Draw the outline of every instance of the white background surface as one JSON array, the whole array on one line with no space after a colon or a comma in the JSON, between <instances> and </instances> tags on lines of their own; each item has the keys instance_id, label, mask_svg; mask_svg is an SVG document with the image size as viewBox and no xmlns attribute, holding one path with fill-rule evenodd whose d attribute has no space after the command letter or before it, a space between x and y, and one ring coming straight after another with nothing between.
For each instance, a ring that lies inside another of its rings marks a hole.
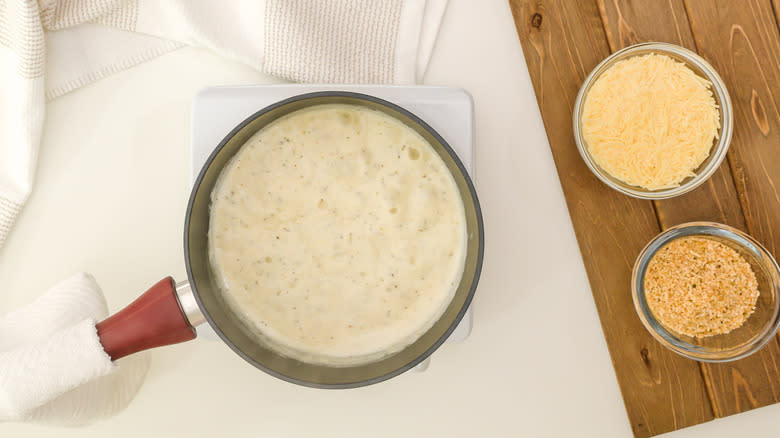
<instances>
[{"instance_id":1,"label":"white background surface","mask_svg":"<svg viewBox=\"0 0 780 438\"><path fill-rule=\"evenodd\" d=\"M348 437L446 436L457 437L557 436L599 437L630 436L630 430L562 195L507 2L452 0L447 10L425 84L460 86L471 92L476 103L477 184L486 222L486 254L482 280L474 304L475 322L472 334L465 343L446 345L435 354L431 367L424 373L409 373L381 384L355 390L330 391L302 388L275 379L251 367L219 342L197 341L156 350L148 379L135 401L121 415L85 428L61 429L32 425L0 424L0 437L137 437L174 434L183 436ZM0 255L0 314L28 302L51 285L77 271L92 271L105 290L111 309L119 309L164 275L184 278L182 230L189 183L189 105L194 92L207 85L271 83L273 79L200 50L182 49L58 99L48 106L35 191ZM780 406L776 405L677 432L674 437L776 436L780 420Z\"/></svg>"}]
</instances>

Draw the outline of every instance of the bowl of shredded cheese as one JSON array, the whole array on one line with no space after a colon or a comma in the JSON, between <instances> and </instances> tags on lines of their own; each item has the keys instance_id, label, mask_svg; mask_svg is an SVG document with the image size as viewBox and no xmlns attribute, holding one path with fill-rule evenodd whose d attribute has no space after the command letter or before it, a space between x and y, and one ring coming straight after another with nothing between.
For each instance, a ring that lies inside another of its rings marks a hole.
<instances>
[{"instance_id":1,"label":"bowl of shredded cheese","mask_svg":"<svg viewBox=\"0 0 780 438\"><path fill-rule=\"evenodd\" d=\"M698 187L714 173L725 157L732 137L733 117L729 94L721 78L709 63L692 51L668 43L642 43L619 50L601 62L586 78L576 98L573 114L574 134L578 150L591 171L608 186L625 194L642 199L665 199L681 195Z\"/></svg>"},{"instance_id":2,"label":"bowl of shredded cheese","mask_svg":"<svg viewBox=\"0 0 780 438\"><path fill-rule=\"evenodd\" d=\"M632 297L640 320L654 338L672 351L695 360L707 362L724 362L738 359L752 354L774 338L780 324L780 269L771 254L750 236L729 226L710 222L695 222L675 226L658 235L641 252L634 266L632 277Z\"/></svg>"}]
</instances>

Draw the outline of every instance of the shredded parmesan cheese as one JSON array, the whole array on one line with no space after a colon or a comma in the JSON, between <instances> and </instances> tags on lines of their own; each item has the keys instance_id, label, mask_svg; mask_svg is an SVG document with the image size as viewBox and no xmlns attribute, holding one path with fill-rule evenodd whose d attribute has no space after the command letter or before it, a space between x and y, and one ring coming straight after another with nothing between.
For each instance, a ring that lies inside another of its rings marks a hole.
<instances>
[{"instance_id":1,"label":"shredded parmesan cheese","mask_svg":"<svg viewBox=\"0 0 780 438\"><path fill-rule=\"evenodd\" d=\"M653 190L677 187L686 178L694 176L694 172L709 155L720 126L720 116L708 80L698 76L684 64L664 55L648 54L616 62L597 79L585 98L582 117L582 131L586 146L594 160L604 171L627 184Z\"/></svg>"}]
</instances>

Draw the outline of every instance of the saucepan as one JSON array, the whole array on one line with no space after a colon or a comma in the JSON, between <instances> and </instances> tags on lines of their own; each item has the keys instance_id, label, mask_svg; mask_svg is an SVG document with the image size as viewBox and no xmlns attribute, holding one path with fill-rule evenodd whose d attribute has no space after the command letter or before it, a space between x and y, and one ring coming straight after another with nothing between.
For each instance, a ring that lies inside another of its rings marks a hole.
<instances>
[{"instance_id":1,"label":"saucepan","mask_svg":"<svg viewBox=\"0 0 780 438\"><path fill-rule=\"evenodd\" d=\"M261 109L234 128L215 149L203 166L193 186L186 212L184 231L184 254L188 279L178 284L170 277L163 279L122 310L97 324L97 332L105 351L114 360L145 349L187 341L196 338L195 326L207 322L224 342L241 357L256 367L278 378L301 385L322 388L352 388L376 383L396 376L412 368L432 354L450 335L462 318L474 296L481 270L484 248L483 220L475 188L462 163L444 139L419 117L396 105L372 96L344 91L328 91L298 95ZM463 273L454 296L439 319L417 340L403 349L373 362L352 366L332 366L308 363L288 357L276 351L245 326L221 296L209 261L207 236L209 227L210 195L223 168L249 138L270 123L294 111L318 104L353 104L380 111L401 121L425 138L442 159L454 177L464 205L467 228L467 251Z\"/></svg>"}]
</instances>

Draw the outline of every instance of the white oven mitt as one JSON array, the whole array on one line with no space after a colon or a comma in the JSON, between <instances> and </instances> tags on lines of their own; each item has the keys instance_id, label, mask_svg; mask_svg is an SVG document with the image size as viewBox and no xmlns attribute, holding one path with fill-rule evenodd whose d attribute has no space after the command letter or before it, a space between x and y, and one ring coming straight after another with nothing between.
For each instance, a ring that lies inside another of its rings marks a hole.
<instances>
[{"instance_id":1,"label":"white oven mitt","mask_svg":"<svg viewBox=\"0 0 780 438\"><path fill-rule=\"evenodd\" d=\"M107 316L107 306L101 290L90 274L79 274L53 287L27 306L0 318L0 421L23 421L67 425L79 425L117 413L132 400L142 383L149 367L149 355L144 353L129 356L113 363L103 349L98 339L95 324Z\"/></svg>"}]
</instances>

